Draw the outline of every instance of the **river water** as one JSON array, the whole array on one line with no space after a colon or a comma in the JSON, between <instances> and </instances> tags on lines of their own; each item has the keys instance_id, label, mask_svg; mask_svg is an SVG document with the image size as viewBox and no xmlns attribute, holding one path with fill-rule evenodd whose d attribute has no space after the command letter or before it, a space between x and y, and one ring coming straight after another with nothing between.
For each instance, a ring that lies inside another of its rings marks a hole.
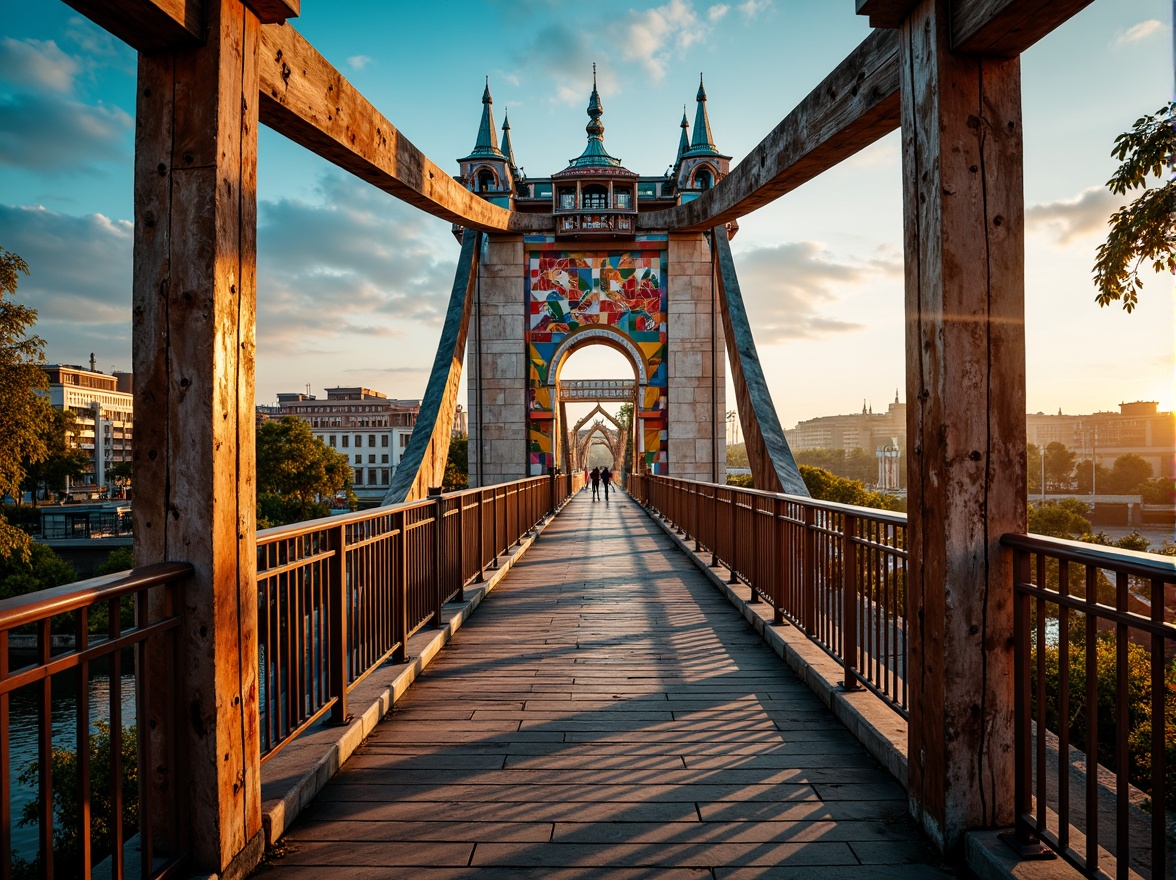
<instances>
[{"instance_id":1,"label":"river water","mask_svg":"<svg viewBox=\"0 0 1176 880\"><path fill-rule=\"evenodd\" d=\"M13 855L29 860L37 855L39 844L38 824L18 825L25 805L34 801L36 794L35 784L24 785L18 779L21 770L37 761L37 729L40 687L19 689L11 695L9 717L12 835ZM77 681L74 672L54 676L51 709L51 717L54 749L76 750ZM92 671L88 686L90 731L95 732L97 722L107 722L110 717L109 707L111 682L108 671ZM134 676L126 673L121 679L122 722L125 729L135 722Z\"/></svg>"}]
</instances>

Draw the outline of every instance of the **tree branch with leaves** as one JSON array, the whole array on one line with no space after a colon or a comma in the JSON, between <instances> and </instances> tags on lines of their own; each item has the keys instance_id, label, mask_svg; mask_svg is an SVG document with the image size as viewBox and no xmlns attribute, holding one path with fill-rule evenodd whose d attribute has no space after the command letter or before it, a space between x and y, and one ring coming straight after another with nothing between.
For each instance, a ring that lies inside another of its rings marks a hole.
<instances>
[{"instance_id":1,"label":"tree branch with leaves","mask_svg":"<svg viewBox=\"0 0 1176 880\"><path fill-rule=\"evenodd\" d=\"M1120 301L1129 314L1138 305L1138 292L1144 285L1139 271L1149 261L1155 272L1176 273L1176 102L1170 102L1165 108L1137 120L1131 130L1117 137L1111 154L1122 163L1106 185L1115 195L1125 195L1138 189L1144 190L1135 200L1112 215L1106 241L1099 246L1093 271L1097 291L1096 300L1101 307ZM1163 181L1166 175L1168 180L1158 187L1152 185L1156 180Z\"/></svg>"}]
</instances>

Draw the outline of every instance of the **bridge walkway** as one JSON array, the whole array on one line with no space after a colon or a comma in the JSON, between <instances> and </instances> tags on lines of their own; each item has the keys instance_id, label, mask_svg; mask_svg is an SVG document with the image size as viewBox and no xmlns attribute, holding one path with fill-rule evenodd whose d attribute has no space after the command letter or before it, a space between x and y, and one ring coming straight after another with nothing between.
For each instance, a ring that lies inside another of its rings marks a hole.
<instances>
[{"instance_id":1,"label":"bridge walkway","mask_svg":"<svg viewBox=\"0 0 1176 880\"><path fill-rule=\"evenodd\" d=\"M669 878L804 878L901 878L909 880L950 877L906 816L906 795L631 500L617 491L608 505L584 492L575 497L374 733L297 820L264 867L284 878L409 878L425 880L520 878Z\"/></svg>"}]
</instances>

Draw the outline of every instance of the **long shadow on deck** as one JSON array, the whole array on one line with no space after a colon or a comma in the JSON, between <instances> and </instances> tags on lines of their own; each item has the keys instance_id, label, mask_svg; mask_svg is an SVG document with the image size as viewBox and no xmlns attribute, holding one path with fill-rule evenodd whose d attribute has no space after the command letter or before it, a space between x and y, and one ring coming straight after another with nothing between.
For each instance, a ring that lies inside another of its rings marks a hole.
<instances>
[{"instance_id":1,"label":"long shadow on deck","mask_svg":"<svg viewBox=\"0 0 1176 880\"><path fill-rule=\"evenodd\" d=\"M630 500L618 496L607 506L582 494L573 501L283 839L284 848L264 866L283 877L542 878L920 878L949 876L906 817L906 795Z\"/></svg>"}]
</instances>

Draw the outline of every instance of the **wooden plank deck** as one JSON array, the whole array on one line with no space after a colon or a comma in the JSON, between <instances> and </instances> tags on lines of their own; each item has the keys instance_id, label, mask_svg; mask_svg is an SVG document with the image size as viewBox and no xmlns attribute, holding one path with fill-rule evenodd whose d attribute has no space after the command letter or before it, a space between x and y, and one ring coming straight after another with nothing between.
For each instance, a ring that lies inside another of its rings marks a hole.
<instances>
[{"instance_id":1,"label":"wooden plank deck","mask_svg":"<svg viewBox=\"0 0 1176 880\"><path fill-rule=\"evenodd\" d=\"M283 846L260 868L286 878L412 878L416 880L523 878L731 878L863 878L941 878L950 876L906 816L906 795L631 501L617 492L608 506L581 493L569 505L282 840Z\"/></svg>"}]
</instances>

